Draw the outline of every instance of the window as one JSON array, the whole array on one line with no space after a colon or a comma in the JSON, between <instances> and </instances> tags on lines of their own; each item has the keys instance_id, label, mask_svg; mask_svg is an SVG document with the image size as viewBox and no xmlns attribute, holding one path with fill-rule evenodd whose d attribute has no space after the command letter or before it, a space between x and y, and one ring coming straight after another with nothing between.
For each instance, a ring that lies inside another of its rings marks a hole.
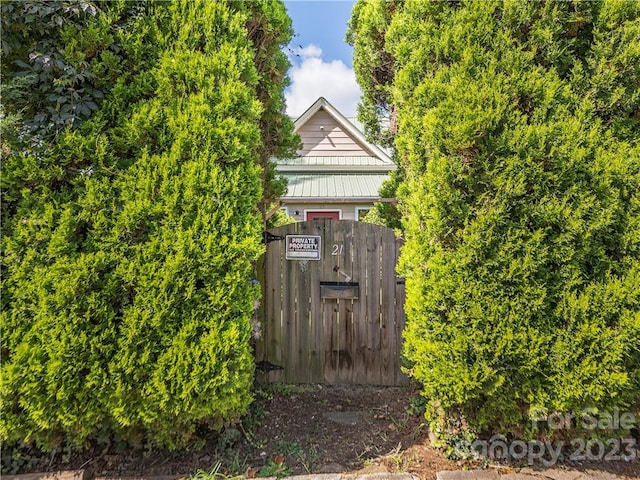
<instances>
[{"instance_id":1,"label":"window","mask_svg":"<svg viewBox=\"0 0 640 480\"><path fill-rule=\"evenodd\" d=\"M355 210L355 217L357 221L362 221L367 214L368 214L371 209L371 207L356 207Z\"/></svg>"}]
</instances>

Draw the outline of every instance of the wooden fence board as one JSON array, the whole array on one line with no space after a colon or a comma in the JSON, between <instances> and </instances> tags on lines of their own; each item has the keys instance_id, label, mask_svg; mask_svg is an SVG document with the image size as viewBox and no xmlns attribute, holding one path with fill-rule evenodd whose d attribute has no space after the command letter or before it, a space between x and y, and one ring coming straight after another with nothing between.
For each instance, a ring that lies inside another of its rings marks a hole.
<instances>
[{"instance_id":1,"label":"wooden fence board","mask_svg":"<svg viewBox=\"0 0 640 480\"><path fill-rule=\"evenodd\" d=\"M260 323L260 330L259 335L263 338L266 334L266 328L267 324L265 320L267 314L265 308L264 296L266 295L266 291L263 287L262 293L263 295L258 312L258 320ZM263 360L266 355L266 347L265 342L261 339L252 338L255 346L255 358L259 361ZM265 286L265 271L266 253L257 261L257 280L261 286Z\"/></svg>"},{"instance_id":2,"label":"wooden fence board","mask_svg":"<svg viewBox=\"0 0 640 480\"><path fill-rule=\"evenodd\" d=\"M310 302L309 309L309 337L308 341L309 357L309 383L315 383L322 382L323 376L324 361L323 334L323 326L321 312L320 284L321 276L321 263L317 261L313 262L309 262L309 298ZM314 229L309 230L309 234L316 235L322 235L323 230L316 226Z\"/></svg>"},{"instance_id":3,"label":"wooden fence board","mask_svg":"<svg viewBox=\"0 0 640 480\"><path fill-rule=\"evenodd\" d=\"M282 351L283 341L281 336L283 331L282 326L282 296L284 289L282 283L283 278L281 245L277 243L271 243L267 248L265 267L266 268L263 301L265 304L265 323L264 327L266 348L264 358L258 359L270 362L276 365L283 365L283 353ZM264 374L269 381L284 381L283 371L272 371Z\"/></svg>"},{"instance_id":4,"label":"wooden fence board","mask_svg":"<svg viewBox=\"0 0 640 480\"><path fill-rule=\"evenodd\" d=\"M324 298L322 298L323 311L324 339L324 373L323 378L325 383L338 383L337 372L339 361L338 352L339 348L338 313L336 300ZM331 255L333 232L333 223L324 219L319 221L323 224L322 254L321 265L321 281L334 281L335 272L333 270L334 264Z\"/></svg>"},{"instance_id":5,"label":"wooden fence board","mask_svg":"<svg viewBox=\"0 0 640 480\"><path fill-rule=\"evenodd\" d=\"M409 378L402 370L402 356L403 334L406 319L404 309L406 295L405 286L405 278L396 277L395 294L395 316L396 320L395 329L395 348L394 360L396 376L396 385L409 385ZM403 241L397 238L395 256L397 265Z\"/></svg>"},{"instance_id":6,"label":"wooden fence board","mask_svg":"<svg viewBox=\"0 0 640 480\"><path fill-rule=\"evenodd\" d=\"M368 330L369 314L367 306L367 282L371 283L367 276L368 249L362 243L362 237L367 235L368 231L365 226L364 230L359 228L353 239L354 247L352 251L354 260L353 269L353 279L359 283L360 291L360 297L357 302L354 302L354 315L357 321L358 327L354 336L355 349L355 353L354 383L367 383L367 360L370 348L368 340Z\"/></svg>"},{"instance_id":7,"label":"wooden fence board","mask_svg":"<svg viewBox=\"0 0 640 480\"><path fill-rule=\"evenodd\" d=\"M375 229L373 225L367 225L367 231L366 246L368 254L367 265L367 277L369 281L367 289L367 306L369 313L369 320L367 326L369 347L367 359L367 384L381 384L381 341L380 332L381 328L380 323L380 290L381 286L380 271L380 252L379 248L381 239L375 233Z\"/></svg>"},{"instance_id":8,"label":"wooden fence board","mask_svg":"<svg viewBox=\"0 0 640 480\"><path fill-rule=\"evenodd\" d=\"M382 364L381 369L381 380L383 385L393 385L395 381L394 359L395 335L395 265L395 254L396 250L395 243L395 236L392 230L384 230L382 237L381 278L381 294L382 298L381 305L382 312L381 329Z\"/></svg>"}]
</instances>

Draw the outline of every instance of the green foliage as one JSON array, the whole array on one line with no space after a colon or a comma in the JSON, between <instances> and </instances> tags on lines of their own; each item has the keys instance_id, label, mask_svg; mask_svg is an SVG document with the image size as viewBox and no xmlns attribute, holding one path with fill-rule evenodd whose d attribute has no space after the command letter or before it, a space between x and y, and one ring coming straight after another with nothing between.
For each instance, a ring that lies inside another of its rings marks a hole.
<instances>
[{"instance_id":1,"label":"green foliage","mask_svg":"<svg viewBox=\"0 0 640 480\"><path fill-rule=\"evenodd\" d=\"M103 100L83 122L73 122L49 138L48 148L37 151L15 140L3 145L3 190L9 209L3 203L2 416L0 435L7 444L35 441L47 450L68 440L81 447L105 430L136 444L147 435L148 441L176 448L193 440L198 425L216 429L245 412L250 404L254 362L249 342L253 303L260 293L251 283L253 264L263 251L258 205L262 197L260 156L267 140L259 126L264 110L259 91L283 87L255 69L256 50L246 30L258 5L187 0L168 3L103 2L75 35L51 25L52 32L66 40L65 59L77 58L91 43L84 40L93 34L104 39L97 43L119 46L97 52L88 77L105 92ZM284 19L270 10L285 11L273 3L259 18L265 28L278 28ZM33 104L23 97L35 114L44 108L36 95ZM18 114L17 103L3 106L9 114ZM292 134L284 123L281 138ZM26 14L16 19L29 24Z\"/></svg>"},{"instance_id":2,"label":"green foliage","mask_svg":"<svg viewBox=\"0 0 640 480\"><path fill-rule=\"evenodd\" d=\"M464 416L474 430L492 429L519 433L529 425L529 413L539 408L563 412L592 407L605 410L637 404L640 396L640 167L638 88L640 57L640 6L630 1L576 2L414 2L395 6L381 45L396 61L393 77L384 88L392 93L399 121L395 143L406 175L399 188L406 242L399 267L407 282L405 349L411 375L422 383L428 402L427 416L444 428L443 414Z\"/></svg>"},{"instance_id":3,"label":"green foliage","mask_svg":"<svg viewBox=\"0 0 640 480\"><path fill-rule=\"evenodd\" d=\"M401 1L374 0L366 2L357 2L354 6L346 35L346 39L354 48L353 64L357 79L363 93L361 102L358 106L358 116L365 128L365 133L374 143L393 146L393 134L395 126L395 116L391 88L395 72L395 59L390 51L385 48L385 35L395 11Z\"/></svg>"},{"instance_id":4,"label":"green foliage","mask_svg":"<svg viewBox=\"0 0 640 480\"><path fill-rule=\"evenodd\" d=\"M393 151L394 160L398 168L391 173L390 179L384 182L379 193L382 198L397 198L397 189L404 176L403 166L398 160L394 146L394 137L397 127L397 116L392 97L392 86L395 73L396 62L394 56L385 46L385 36L393 15L402 2L375 0L367 2L357 2L354 6L348 28L346 39L354 48L354 68L357 80L362 90L361 102L358 106L358 116L364 127L366 135L373 143L390 147ZM376 203L367 215L365 221L398 230L402 229L400 212L395 204L387 203Z\"/></svg>"},{"instance_id":5,"label":"green foliage","mask_svg":"<svg viewBox=\"0 0 640 480\"><path fill-rule=\"evenodd\" d=\"M284 210L278 209L267 221L267 228L275 228L279 226L295 223L296 221L294 218L286 214Z\"/></svg>"},{"instance_id":6,"label":"green foliage","mask_svg":"<svg viewBox=\"0 0 640 480\"><path fill-rule=\"evenodd\" d=\"M426 404L426 399L420 395L416 395L415 397L411 397L408 407L406 409L407 414L411 416L423 416L425 412Z\"/></svg>"},{"instance_id":7,"label":"green foliage","mask_svg":"<svg viewBox=\"0 0 640 480\"><path fill-rule=\"evenodd\" d=\"M396 203L386 202L376 202L371 210L365 216L363 221L387 227L396 230L397 234L400 234L402 228L401 217L401 213ZM398 187L402 184L402 180L404 176L404 171L401 167L390 173L390 178L384 181L380 189L379 193L381 197L391 199L397 197L397 193Z\"/></svg>"},{"instance_id":8,"label":"green foliage","mask_svg":"<svg viewBox=\"0 0 640 480\"><path fill-rule=\"evenodd\" d=\"M257 96L263 107L259 122L262 142L259 148L259 163L261 170L262 199L259 208L265 223L269 218L269 209L277 199L286 193L286 179L276 174L274 158L292 158L301 147L299 136L293 134L293 122L285 113L286 109L284 90L290 83L286 73L290 65L287 57L283 50L288 44L293 34L291 23L283 3L278 1L231 2L232 8L248 11L247 33L254 50L254 63L260 79L257 90Z\"/></svg>"},{"instance_id":9,"label":"green foliage","mask_svg":"<svg viewBox=\"0 0 640 480\"><path fill-rule=\"evenodd\" d=\"M275 477L279 478L288 476L291 472L290 467L283 461L278 463L271 459L268 464L261 468L259 472L258 471L258 476L263 477Z\"/></svg>"},{"instance_id":10,"label":"green foliage","mask_svg":"<svg viewBox=\"0 0 640 480\"><path fill-rule=\"evenodd\" d=\"M22 140L33 146L41 144L71 125L77 125L98 109L98 104L104 95L104 91L99 81L94 83L92 65L99 62L102 54L117 47L108 31L109 23L97 21L98 9L94 2L85 1L65 2L56 0L48 2L7 1L0 6L2 29L2 79L9 87L19 81L26 83L20 90L20 94L12 96L10 109L21 113L22 119L19 134Z\"/></svg>"},{"instance_id":11,"label":"green foliage","mask_svg":"<svg viewBox=\"0 0 640 480\"><path fill-rule=\"evenodd\" d=\"M222 467L222 462L216 462L209 471L199 470L195 473L190 476L190 480L223 480L234 477L225 474L221 471Z\"/></svg>"}]
</instances>

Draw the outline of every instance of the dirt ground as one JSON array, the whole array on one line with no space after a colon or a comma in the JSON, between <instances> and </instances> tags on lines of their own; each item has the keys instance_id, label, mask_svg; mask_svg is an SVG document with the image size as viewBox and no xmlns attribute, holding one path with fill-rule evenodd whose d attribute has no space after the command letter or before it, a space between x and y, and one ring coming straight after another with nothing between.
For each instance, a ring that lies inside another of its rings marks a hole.
<instances>
[{"instance_id":1,"label":"dirt ground","mask_svg":"<svg viewBox=\"0 0 640 480\"><path fill-rule=\"evenodd\" d=\"M409 388L391 388L328 386L313 385L301 387L289 387L289 391L276 387L266 405L267 411L261 423L254 431L256 442L245 442L239 449L251 465L259 465L261 460L271 462L279 455L283 455L287 466L292 474L353 472L358 471L376 472L381 471L410 471L422 474L426 478L435 478L436 471L457 468L456 464L448 460L437 450L429 446L428 432L416 402L419 397L416 390Z\"/></svg>"},{"instance_id":2,"label":"dirt ground","mask_svg":"<svg viewBox=\"0 0 640 480\"><path fill-rule=\"evenodd\" d=\"M204 435L204 448L190 452L168 452L145 450L96 449L83 455L71 455L61 452L43 457L25 455L20 473L86 468L96 477L118 477L176 475L191 476L199 471L214 472L227 476L244 475L250 478L264 476L281 476L312 473L340 473L410 472L422 479L434 480L437 471L472 468L476 465L448 460L441 451L430 446L427 429L419 408L418 391L413 388L382 388L372 387L264 385L256 390L256 397L251 414L240 424L228 427L221 435ZM601 465L587 464L570 466L577 469L596 468L630 478L640 478L640 461L630 462L609 462Z\"/></svg>"}]
</instances>

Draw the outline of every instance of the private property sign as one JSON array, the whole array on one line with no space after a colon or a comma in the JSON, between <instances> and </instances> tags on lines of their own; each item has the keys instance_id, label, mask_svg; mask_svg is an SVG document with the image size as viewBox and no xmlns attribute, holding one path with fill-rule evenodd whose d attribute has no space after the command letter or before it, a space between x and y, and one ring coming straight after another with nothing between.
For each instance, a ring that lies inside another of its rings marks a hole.
<instances>
[{"instance_id":1,"label":"private property sign","mask_svg":"<svg viewBox=\"0 0 640 480\"><path fill-rule=\"evenodd\" d=\"M313 235L286 235L286 260L320 260L321 256L321 236Z\"/></svg>"}]
</instances>

